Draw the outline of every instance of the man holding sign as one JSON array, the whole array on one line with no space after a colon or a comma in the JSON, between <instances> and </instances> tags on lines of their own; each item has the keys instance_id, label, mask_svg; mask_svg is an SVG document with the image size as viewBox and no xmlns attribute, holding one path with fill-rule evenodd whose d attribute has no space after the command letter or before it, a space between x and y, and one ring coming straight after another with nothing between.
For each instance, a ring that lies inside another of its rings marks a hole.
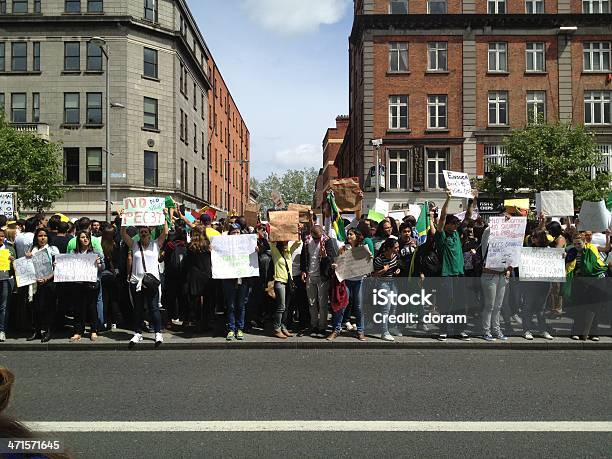
<instances>
[{"instance_id":1,"label":"man holding sign","mask_svg":"<svg viewBox=\"0 0 612 459\"><path fill-rule=\"evenodd\" d=\"M458 197L471 199L475 196L472 190L468 174L467 173L455 172L451 171L443 170L443 173L446 184L446 188L450 191L452 197Z\"/></svg>"}]
</instances>

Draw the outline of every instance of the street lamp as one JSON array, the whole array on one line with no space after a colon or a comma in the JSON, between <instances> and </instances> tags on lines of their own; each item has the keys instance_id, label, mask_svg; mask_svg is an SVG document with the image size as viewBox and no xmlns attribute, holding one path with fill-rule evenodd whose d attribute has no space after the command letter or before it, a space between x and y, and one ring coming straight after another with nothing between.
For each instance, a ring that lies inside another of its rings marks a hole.
<instances>
[{"instance_id":1,"label":"street lamp","mask_svg":"<svg viewBox=\"0 0 612 459\"><path fill-rule=\"evenodd\" d=\"M227 191L226 198L226 207L228 215L229 217L230 209L230 189L229 184L230 186L229 165L231 163L239 163L241 167L245 164L249 164L249 160L231 160L225 159L224 162L226 166Z\"/></svg>"},{"instance_id":2,"label":"street lamp","mask_svg":"<svg viewBox=\"0 0 612 459\"><path fill-rule=\"evenodd\" d=\"M375 146L376 151L375 166L375 180L376 182L375 187L376 195L376 199L379 199L380 195L380 165L379 166L380 158L380 148L383 143L383 139L372 139L372 145Z\"/></svg>"}]
</instances>

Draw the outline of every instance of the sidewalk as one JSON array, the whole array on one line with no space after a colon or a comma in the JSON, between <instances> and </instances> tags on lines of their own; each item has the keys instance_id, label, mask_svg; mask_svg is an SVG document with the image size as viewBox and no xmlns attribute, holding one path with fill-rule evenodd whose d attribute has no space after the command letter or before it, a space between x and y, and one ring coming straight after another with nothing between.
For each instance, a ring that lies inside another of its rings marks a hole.
<instances>
[{"instance_id":1,"label":"sidewalk","mask_svg":"<svg viewBox=\"0 0 612 459\"><path fill-rule=\"evenodd\" d=\"M612 350L612 337L602 336L600 342L572 340L568 337L557 337L551 341L539 338L529 341L519 336L510 338L506 341L487 342L479 337L472 337L470 342L452 339L442 342L430 337L396 337L394 342L386 342L375 336L368 336L367 342L360 342L351 334L342 335L333 342L307 336L290 338L285 341L269 336L260 330L255 330L253 334L246 334L244 341L226 341L224 337L192 334L188 332L171 330L164 332L164 342L157 350L165 350L189 349L194 350L217 349L381 349L494 349L533 350L577 350L581 349L596 350ZM78 344L70 342L67 335L59 335L46 344L39 341L26 342L25 335L18 338L10 335L5 342L0 344L0 351L31 351L102 350L116 351L129 349L128 343L132 335L131 331L118 329L99 336L95 343L90 341L87 334ZM144 341L135 346L134 351L155 349L152 333L144 333Z\"/></svg>"}]
</instances>

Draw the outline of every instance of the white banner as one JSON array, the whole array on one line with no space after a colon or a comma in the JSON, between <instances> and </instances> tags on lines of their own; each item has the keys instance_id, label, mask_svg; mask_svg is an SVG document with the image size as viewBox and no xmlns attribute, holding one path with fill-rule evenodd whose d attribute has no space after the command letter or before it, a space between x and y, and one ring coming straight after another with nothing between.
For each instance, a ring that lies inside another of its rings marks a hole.
<instances>
[{"instance_id":1,"label":"white banner","mask_svg":"<svg viewBox=\"0 0 612 459\"><path fill-rule=\"evenodd\" d=\"M218 236L211 239L211 250L212 274L214 279L223 279L246 278L259 276L258 256L256 251L257 243L257 235L252 235L247 235Z\"/></svg>"},{"instance_id":2,"label":"white banner","mask_svg":"<svg viewBox=\"0 0 612 459\"><path fill-rule=\"evenodd\" d=\"M51 256L47 248L43 250L38 251L32 256L32 260L34 267L37 279L43 279L53 275L53 268Z\"/></svg>"},{"instance_id":3,"label":"white banner","mask_svg":"<svg viewBox=\"0 0 612 459\"><path fill-rule=\"evenodd\" d=\"M389 203L380 199L376 199L374 209L377 212L384 215L385 217L388 216L390 207Z\"/></svg>"},{"instance_id":4,"label":"white banner","mask_svg":"<svg viewBox=\"0 0 612 459\"><path fill-rule=\"evenodd\" d=\"M98 275L98 268L96 262L98 255L95 253L89 253L85 254L64 254L56 255L55 260L55 273L54 280L56 283L77 282L96 282Z\"/></svg>"},{"instance_id":5,"label":"white banner","mask_svg":"<svg viewBox=\"0 0 612 459\"><path fill-rule=\"evenodd\" d=\"M373 271L373 258L367 246L362 246L348 250L336 259L336 275L340 283L341 282L346 279L355 278L371 274Z\"/></svg>"},{"instance_id":6,"label":"white banner","mask_svg":"<svg viewBox=\"0 0 612 459\"><path fill-rule=\"evenodd\" d=\"M446 188L450 189L451 196L456 197L469 198L473 198L473 194L468 174L467 173L455 172L451 171L443 170L443 174L445 179L446 184Z\"/></svg>"},{"instance_id":7,"label":"white banner","mask_svg":"<svg viewBox=\"0 0 612 459\"><path fill-rule=\"evenodd\" d=\"M13 265L15 270L16 282L18 287L22 287L37 283L36 273L32 259L24 258L20 258L13 261Z\"/></svg>"},{"instance_id":8,"label":"white banner","mask_svg":"<svg viewBox=\"0 0 612 459\"><path fill-rule=\"evenodd\" d=\"M5 215L8 219L13 218L14 214L14 193L10 192L0 192L0 215Z\"/></svg>"},{"instance_id":9,"label":"white banner","mask_svg":"<svg viewBox=\"0 0 612 459\"><path fill-rule=\"evenodd\" d=\"M519 268L520 281L562 282L566 281L565 261L564 256L565 251L563 248L531 247L522 247Z\"/></svg>"},{"instance_id":10,"label":"white banner","mask_svg":"<svg viewBox=\"0 0 612 459\"><path fill-rule=\"evenodd\" d=\"M123 200L124 206L124 211L122 223L123 226L157 226L164 225L165 219L164 213L165 201L164 197L140 197L138 198L126 198Z\"/></svg>"},{"instance_id":11,"label":"white banner","mask_svg":"<svg viewBox=\"0 0 612 459\"><path fill-rule=\"evenodd\" d=\"M518 267L520 260L521 249L523 245L527 221L527 217L513 217L507 220L505 217L491 217L489 221L490 231L485 268L499 270L509 267Z\"/></svg>"},{"instance_id":12,"label":"white banner","mask_svg":"<svg viewBox=\"0 0 612 459\"><path fill-rule=\"evenodd\" d=\"M604 201L602 200L598 202L592 202L584 201L581 206L579 217L579 224L578 226L580 231L604 232L608 229L610 221L610 213L607 209Z\"/></svg>"},{"instance_id":13,"label":"white banner","mask_svg":"<svg viewBox=\"0 0 612 459\"><path fill-rule=\"evenodd\" d=\"M543 191L540 193L536 194L536 211L539 215L541 211L545 217L561 217L574 216L573 190L555 190L553 191Z\"/></svg>"}]
</instances>

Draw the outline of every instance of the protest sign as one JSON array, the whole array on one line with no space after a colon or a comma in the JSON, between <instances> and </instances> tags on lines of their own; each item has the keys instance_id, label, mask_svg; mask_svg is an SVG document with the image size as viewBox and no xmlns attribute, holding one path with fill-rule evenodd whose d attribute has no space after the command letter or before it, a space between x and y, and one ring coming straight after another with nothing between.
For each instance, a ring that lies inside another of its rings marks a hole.
<instances>
[{"instance_id":1,"label":"protest sign","mask_svg":"<svg viewBox=\"0 0 612 459\"><path fill-rule=\"evenodd\" d=\"M385 201L380 199L376 199L374 207L374 211L385 216L385 217L388 216L390 207L389 203Z\"/></svg>"},{"instance_id":2,"label":"protest sign","mask_svg":"<svg viewBox=\"0 0 612 459\"><path fill-rule=\"evenodd\" d=\"M398 221L402 222L403 219L406 215L407 214L403 211L394 211L396 212L391 212L387 215L391 218Z\"/></svg>"},{"instance_id":3,"label":"protest sign","mask_svg":"<svg viewBox=\"0 0 612 459\"><path fill-rule=\"evenodd\" d=\"M344 280L364 276L372 273L373 269L373 258L367 246L361 246L346 251L336 259L336 276L341 283Z\"/></svg>"},{"instance_id":4,"label":"protest sign","mask_svg":"<svg viewBox=\"0 0 612 459\"><path fill-rule=\"evenodd\" d=\"M124 211L122 223L123 226L155 226L164 225L165 219L164 213L165 199L160 197L141 197L139 198L125 198L123 202L124 207Z\"/></svg>"},{"instance_id":5,"label":"protest sign","mask_svg":"<svg viewBox=\"0 0 612 459\"><path fill-rule=\"evenodd\" d=\"M14 193L10 192L2 192L0 195L0 215L4 215L8 218L13 218L14 214Z\"/></svg>"},{"instance_id":6,"label":"protest sign","mask_svg":"<svg viewBox=\"0 0 612 459\"><path fill-rule=\"evenodd\" d=\"M510 266L517 267L520 262L520 257L527 221L527 217L513 217L507 220L505 217L491 217L489 221L490 232L488 242L486 261L485 267L489 269L502 270Z\"/></svg>"},{"instance_id":7,"label":"protest sign","mask_svg":"<svg viewBox=\"0 0 612 459\"><path fill-rule=\"evenodd\" d=\"M612 212L612 192L610 192L607 197L606 204L607 209Z\"/></svg>"},{"instance_id":8,"label":"protest sign","mask_svg":"<svg viewBox=\"0 0 612 459\"><path fill-rule=\"evenodd\" d=\"M278 211L269 213L270 233L270 242L287 241L295 241L299 240L298 233L299 213L295 211Z\"/></svg>"},{"instance_id":9,"label":"protest sign","mask_svg":"<svg viewBox=\"0 0 612 459\"><path fill-rule=\"evenodd\" d=\"M592 236L591 243L596 246L601 247L605 247L606 245L606 235L602 233L593 233Z\"/></svg>"},{"instance_id":10,"label":"protest sign","mask_svg":"<svg viewBox=\"0 0 612 459\"><path fill-rule=\"evenodd\" d=\"M408 215L412 215L415 219L417 222L420 217L421 211L421 205L417 204L410 204L409 206Z\"/></svg>"},{"instance_id":11,"label":"protest sign","mask_svg":"<svg viewBox=\"0 0 612 459\"><path fill-rule=\"evenodd\" d=\"M467 173L455 172L451 171L443 170L444 180L445 178L446 187L451 191L451 196L456 197L469 198L473 198L473 193L468 174Z\"/></svg>"},{"instance_id":12,"label":"protest sign","mask_svg":"<svg viewBox=\"0 0 612 459\"><path fill-rule=\"evenodd\" d=\"M563 248L531 247L522 247L520 254L519 273L521 281L558 282L566 282L565 262L564 257L565 250Z\"/></svg>"},{"instance_id":13,"label":"protest sign","mask_svg":"<svg viewBox=\"0 0 612 459\"><path fill-rule=\"evenodd\" d=\"M297 204L289 204L288 209L288 211L295 211L299 212L299 222L302 223L308 223L310 220L310 214L311 208L309 205Z\"/></svg>"},{"instance_id":14,"label":"protest sign","mask_svg":"<svg viewBox=\"0 0 612 459\"><path fill-rule=\"evenodd\" d=\"M47 248L43 249L33 254L32 259L37 279L43 279L49 277L53 274L53 267L50 254Z\"/></svg>"},{"instance_id":15,"label":"protest sign","mask_svg":"<svg viewBox=\"0 0 612 459\"><path fill-rule=\"evenodd\" d=\"M610 211L608 211L603 200L596 202L583 201L579 216L579 230L582 231L605 232L609 225L610 219Z\"/></svg>"},{"instance_id":16,"label":"protest sign","mask_svg":"<svg viewBox=\"0 0 612 459\"><path fill-rule=\"evenodd\" d=\"M10 251L7 249L0 249L0 271L9 271L10 269Z\"/></svg>"},{"instance_id":17,"label":"protest sign","mask_svg":"<svg viewBox=\"0 0 612 459\"><path fill-rule=\"evenodd\" d=\"M19 258L14 261L13 264L15 271L15 275L16 279L17 287L22 287L37 283L36 273L35 270L34 265L31 258Z\"/></svg>"},{"instance_id":18,"label":"protest sign","mask_svg":"<svg viewBox=\"0 0 612 459\"><path fill-rule=\"evenodd\" d=\"M572 190L556 190L552 191L543 191L537 194L536 195L536 211L538 214L543 213L545 217L565 217L574 215L573 192Z\"/></svg>"},{"instance_id":19,"label":"protest sign","mask_svg":"<svg viewBox=\"0 0 612 459\"><path fill-rule=\"evenodd\" d=\"M464 211L456 214L455 213L455 217L457 217L460 221L464 221L468 212ZM470 219L474 221L478 219L479 215L477 211L473 209Z\"/></svg>"},{"instance_id":20,"label":"protest sign","mask_svg":"<svg viewBox=\"0 0 612 459\"><path fill-rule=\"evenodd\" d=\"M368 213L367 219L374 221L377 223L379 223L383 220L385 219L385 215L382 214L372 209L370 209Z\"/></svg>"},{"instance_id":21,"label":"protest sign","mask_svg":"<svg viewBox=\"0 0 612 459\"><path fill-rule=\"evenodd\" d=\"M285 207L285 204L279 191L275 190L274 189L271 193L271 199L274 205L274 209L277 210L281 209Z\"/></svg>"},{"instance_id":22,"label":"protest sign","mask_svg":"<svg viewBox=\"0 0 612 459\"><path fill-rule=\"evenodd\" d=\"M259 272L258 257L256 249L257 245L257 235L250 235L217 236L211 239L211 251L212 273L214 279L224 279L245 278L259 276Z\"/></svg>"},{"instance_id":23,"label":"protest sign","mask_svg":"<svg viewBox=\"0 0 612 459\"><path fill-rule=\"evenodd\" d=\"M354 212L361 211L363 197L363 193L359 185L359 180L356 176L351 178L345 178L333 180L331 181L330 188L334 193L334 197L338 208L341 212Z\"/></svg>"},{"instance_id":24,"label":"protest sign","mask_svg":"<svg viewBox=\"0 0 612 459\"><path fill-rule=\"evenodd\" d=\"M98 268L96 262L98 255L95 253L88 253L86 254L64 254L56 255L55 260L55 275L54 280L56 283L77 282L97 282Z\"/></svg>"},{"instance_id":25,"label":"protest sign","mask_svg":"<svg viewBox=\"0 0 612 459\"><path fill-rule=\"evenodd\" d=\"M259 216L261 205L257 203L246 203L244 210L244 216L246 220L247 225L250 226L255 227L259 220Z\"/></svg>"}]
</instances>

